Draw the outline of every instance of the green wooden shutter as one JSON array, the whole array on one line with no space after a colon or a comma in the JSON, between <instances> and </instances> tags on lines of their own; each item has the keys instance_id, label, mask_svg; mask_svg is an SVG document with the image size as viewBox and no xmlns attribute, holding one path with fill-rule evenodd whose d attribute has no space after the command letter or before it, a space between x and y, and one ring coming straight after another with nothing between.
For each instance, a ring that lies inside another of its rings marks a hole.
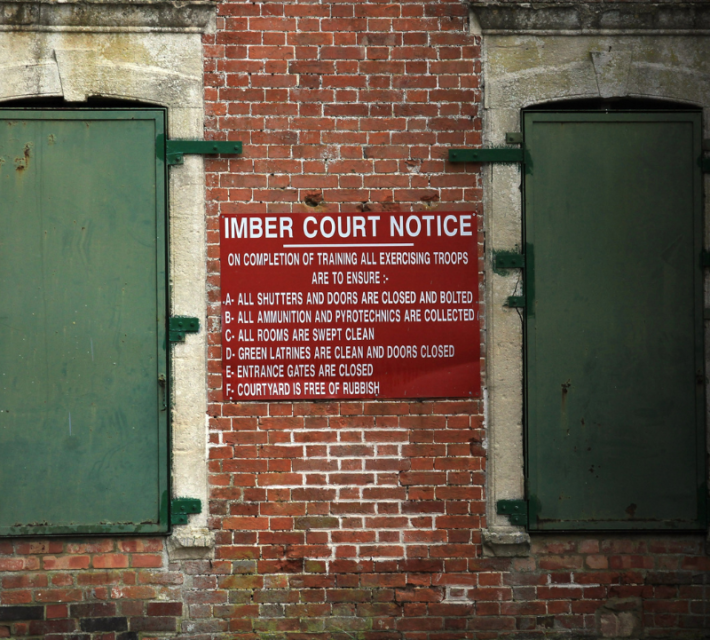
<instances>
[{"instance_id":1,"label":"green wooden shutter","mask_svg":"<svg viewBox=\"0 0 710 640\"><path fill-rule=\"evenodd\" d=\"M168 530L168 425L164 381L167 374L165 323L166 298L165 173L163 160L164 114L161 110L82 111L0 110L0 535L19 535L82 533L157 532Z\"/></svg>"},{"instance_id":2,"label":"green wooden shutter","mask_svg":"<svg viewBox=\"0 0 710 640\"><path fill-rule=\"evenodd\" d=\"M702 270L700 264L702 228L700 156L701 118L698 112L598 113L527 112L524 116L526 159L525 194L525 225L527 260L526 386L527 466L531 529L701 529L705 527L705 452Z\"/></svg>"}]
</instances>

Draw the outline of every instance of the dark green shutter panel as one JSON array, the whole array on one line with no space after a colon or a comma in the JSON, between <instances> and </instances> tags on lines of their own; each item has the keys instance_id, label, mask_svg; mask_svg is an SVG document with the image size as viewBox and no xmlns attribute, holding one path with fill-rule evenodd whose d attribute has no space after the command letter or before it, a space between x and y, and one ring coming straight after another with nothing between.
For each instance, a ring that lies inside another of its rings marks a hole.
<instances>
[{"instance_id":1,"label":"dark green shutter panel","mask_svg":"<svg viewBox=\"0 0 710 640\"><path fill-rule=\"evenodd\" d=\"M584 529L702 529L705 525L705 457L702 269L700 265L702 229L700 156L701 122L700 113L536 113L524 114L526 156L525 203L527 321L526 326L526 396L528 485L531 529L547 530Z\"/></svg>"},{"instance_id":2,"label":"dark green shutter panel","mask_svg":"<svg viewBox=\"0 0 710 640\"><path fill-rule=\"evenodd\" d=\"M165 294L165 195L163 154L156 146L164 137L164 114L158 110L138 111L0 111L0 534L8 535L67 533L152 532L167 531L167 412L160 380L166 378Z\"/></svg>"}]
</instances>

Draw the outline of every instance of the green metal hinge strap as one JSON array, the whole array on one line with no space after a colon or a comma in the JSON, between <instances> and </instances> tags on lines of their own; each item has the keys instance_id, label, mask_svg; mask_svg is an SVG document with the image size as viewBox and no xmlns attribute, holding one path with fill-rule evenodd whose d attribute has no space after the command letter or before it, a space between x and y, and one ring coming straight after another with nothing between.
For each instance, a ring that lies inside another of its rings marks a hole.
<instances>
[{"instance_id":1,"label":"green metal hinge strap","mask_svg":"<svg viewBox=\"0 0 710 640\"><path fill-rule=\"evenodd\" d=\"M490 163L522 163L524 159L524 152L522 149L510 148L502 148L498 149L450 149L448 152L448 158L450 162L467 162Z\"/></svg>"},{"instance_id":2,"label":"green metal hinge strap","mask_svg":"<svg viewBox=\"0 0 710 640\"><path fill-rule=\"evenodd\" d=\"M188 515L201 513L202 509L202 505L200 499L190 498L176 498L171 501L171 524L173 525L188 524Z\"/></svg>"},{"instance_id":3,"label":"green metal hinge strap","mask_svg":"<svg viewBox=\"0 0 710 640\"><path fill-rule=\"evenodd\" d=\"M212 154L242 154L242 141L215 141L193 140L166 140L166 160L168 165L176 165L183 164L184 160L184 155L189 154L207 155Z\"/></svg>"},{"instance_id":4,"label":"green metal hinge strap","mask_svg":"<svg viewBox=\"0 0 710 640\"><path fill-rule=\"evenodd\" d=\"M197 333L199 330L199 319L194 317L177 316L169 318L169 342L185 342L185 333Z\"/></svg>"},{"instance_id":5,"label":"green metal hinge strap","mask_svg":"<svg viewBox=\"0 0 710 640\"><path fill-rule=\"evenodd\" d=\"M701 171L704 173L710 173L710 158L702 157L701 156L700 161Z\"/></svg>"},{"instance_id":6,"label":"green metal hinge strap","mask_svg":"<svg viewBox=\"0 0 710 640\"><path fill-rule=\"evenodd\" d=\"M495 251L493 257L493 266L495 270L520 269L525 269L525 255L512 251ZM504 306L511 308L526 308L526 299L524 295L517 296L509 296L505 302Z\"/></svg>"},{"instance_id":7,"label":"green metal hinge strap","mask_svg":"<svg viewBox=\"0 0 710 640\"><path fill-rule=\"evenodd\" d=\"M525 255L511 251L498 251L494 252L493 261L494 269L521 269L525 268Z\"/></svg>"},{"instance_id":8,"label":"green metal hinge strap","mask_svg":"<svg viewBox=\"0 0 710 640\"><path fill-rule=\"evenodd\" d=\"M527 500L499 500L496 504L496 513L500 515L508 515L511 525L523 526L527 526L528 522L528 505Z\"/></svg>"}]
</instances>

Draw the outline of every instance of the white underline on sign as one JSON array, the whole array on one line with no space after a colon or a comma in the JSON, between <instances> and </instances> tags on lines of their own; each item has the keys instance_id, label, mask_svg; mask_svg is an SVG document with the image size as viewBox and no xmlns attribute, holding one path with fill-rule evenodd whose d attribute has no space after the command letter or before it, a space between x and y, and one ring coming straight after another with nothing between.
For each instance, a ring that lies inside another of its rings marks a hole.
<instances>
[{"instance_id":1,"label":"white underline on sign","mask_svg":"<svg viewBox=\"0 0 710 640\"><path fill-rule=\"evenodd\" d=\"M282 248L315 248L338 247L344 247L348 248L359 247L410 247L414 246L414 243L374 243L372 244L284 244Z\"/></svg>"}]
</instances>

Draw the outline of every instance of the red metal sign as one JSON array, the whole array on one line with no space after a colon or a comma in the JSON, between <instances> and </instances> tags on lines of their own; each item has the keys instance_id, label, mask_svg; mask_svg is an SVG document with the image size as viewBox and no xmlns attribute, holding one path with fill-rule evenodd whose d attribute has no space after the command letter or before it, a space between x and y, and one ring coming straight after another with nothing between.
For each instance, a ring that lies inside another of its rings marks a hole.
<instances>
[{"instance_id":1,"label":"red metal sign","mask_svg":"<svg viewBox=\"0 0 710 640\"><path fill-rule=\"evenodd\" d=\"M223 215L220 222L223 383L224 396L234 400L281 399L474 397L480 395L480 341L475 214L468 212L420 212L416 213L314 214L253 214Z\"/></svg>"}]
</instances>

